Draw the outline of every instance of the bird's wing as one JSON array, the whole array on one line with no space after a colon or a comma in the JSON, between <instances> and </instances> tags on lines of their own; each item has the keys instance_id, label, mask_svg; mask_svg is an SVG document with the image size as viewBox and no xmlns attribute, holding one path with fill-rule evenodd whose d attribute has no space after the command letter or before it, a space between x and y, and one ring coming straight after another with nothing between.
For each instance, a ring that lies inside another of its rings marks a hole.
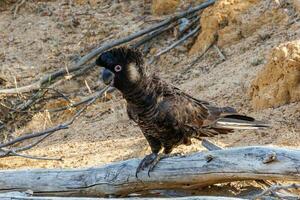
<instances>
[{"instance_id":1,"label":"bird's wing","mask_svg":"<svg viewBox=\"0 0 300 200\"><path fill-rule=\"evenodd\" d=\"M160 109L162 109L164 113L168 113L167 118L179 129L183 130L189 135L193 137L213 136L217 134L225 134L232 131L234 129L254 129L265 128L269 126L269 125L263 122L255 120L254 118L243 115L237 113L236 110L230 107L217 107L210 104L209 102L197 99L182 91L178 88L163 81L155 80L159 82L158 86L159 86L162 97Z\"/></svg>"},{"instance_id":2,"label":"bird's wing","mask_svg":"<svg viewBox=\"0 0 300 200\"><path fill-rule=\"evenodd\" d=\"M199 100L193 97L182 91L178 88L161 80L157 77L153 77L152 81L155 83L157 95L159 100L159 106L161 117L165 121L164 123L172 126L176 129L182 131L187 134L191 137L211 136L210 131L203 131L202 129L204 125L213 121L214 118L217 118L213 115L217 114L209 103L205 101ZM214 135L218 133L212 134Z\"/></svg>"},{"instance_id":3,"label":"bird's wing","mask_svg":"<svg viewBox=\"0 0 300 200\"><path fill-rule=\"evenodd\" d=\"M163 94L165 96L175 95L179 95L185 98L195 102L196 103L200 105L210 105L209 102L202 100L197 99L186 93L181 90L177 87L162 80L157 76L153 75L152 78L152 82L154 82L156 87L155 90L159 93Z\"/></svg>"},{"instance_id":4,"label":"bird's wing","mask_svg":"<svg viewBox=\"0 0 300 200\"><path fill-rule=\"evenodd\" d=\"M198 138L203 137L208 137L213 136L219 134L230 132L231 130L215 129L210 127L219 117L221 113L220 109L212 106L208 103L194 98L185 93L177 91L176 95L173 97L166 97L165 99L170 103L172 108L170 112L177 122L180 129L184 131L187 135Z\"/></svg>"}]
</instances>

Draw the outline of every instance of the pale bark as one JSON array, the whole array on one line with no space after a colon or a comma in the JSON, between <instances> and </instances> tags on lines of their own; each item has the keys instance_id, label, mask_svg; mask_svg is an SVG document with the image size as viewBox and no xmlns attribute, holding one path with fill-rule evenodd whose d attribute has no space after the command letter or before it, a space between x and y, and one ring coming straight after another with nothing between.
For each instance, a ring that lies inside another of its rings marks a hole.
<instances>
[{"instance_id":1,"label":"pale bark","mask_svg":"<svg viewBox=\"0 0 300 200\"><path fill-rule=\"evenodd\" d=\"M3 200L52 200L104 200L108 198L96 198L78 197L36 197L29 195L25 193L17 192L12 192L10 193L0 194L0 199ZM176 198L172 197L172 200L242 200L244 199L229 197L225 197L207 196L193 196L189 197L180 197ZM130 198L109 198L111 200L170 200L170 198L143 198L134 197Z\"/></svg>"},{"instance_id":2,"label":"pale bark","mask_svg":"<svg viewBox=\"0 0 300 200\"><path fill-rule=\"evenodd\" d=\"M139 191L143 191L159 189L186 189L209 185L217 183L241 180L263 180L300 181L300 151L296 150L270 147L243 147L206 152L195 153L184 157L172 157L161 160L148 178L146 171L140 172L138 180L135 176L135 171L141 159L134 159L110 164L100 167L85 169L52 169L16 170L0 171L0 191L4 192L32 190L37 195L41 194L45 195L66 196L92 196L125 195L132 193L139 193ZM268 162L264 162L271 154L273 159Z\"/></svg>"}]
</instances>

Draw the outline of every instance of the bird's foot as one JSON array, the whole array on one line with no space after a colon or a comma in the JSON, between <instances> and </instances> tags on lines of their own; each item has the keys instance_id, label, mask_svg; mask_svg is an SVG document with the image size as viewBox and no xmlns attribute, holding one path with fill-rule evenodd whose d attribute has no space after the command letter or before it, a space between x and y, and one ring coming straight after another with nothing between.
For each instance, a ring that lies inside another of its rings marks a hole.
<instances>
[{"instance_id":1,"label":"bird's foot","mask_svg":"<svg viewBox=\"0 0 300 200\"><path fill-rule=\"evenodd\" d=\"M144 158L140 163L136 171L136 178L138 178L138 173L148 167L149 167L148 171L148 175L150 178L150 172L153 171L153 170L157 164L160 160L167 157L167 155L154 153L152 153L148 155L144 157Z\"/></svg>"}]
</instances>

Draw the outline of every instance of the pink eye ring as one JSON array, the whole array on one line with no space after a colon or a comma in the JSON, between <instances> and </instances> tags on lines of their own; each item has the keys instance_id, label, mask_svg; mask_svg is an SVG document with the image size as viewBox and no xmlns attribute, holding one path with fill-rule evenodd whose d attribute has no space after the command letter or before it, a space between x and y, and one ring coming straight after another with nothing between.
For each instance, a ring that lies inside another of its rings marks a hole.
<instances>
[{"instance_id":1,"label":"pink eye ring","mask_svg":"<svg viewBox=\"0 0 300 200\"><path fill-rule=\"evenodd\" d=\"M118 65L116 65L114 69L116 73L117 72L120 72L122 70L122 66Z\"/></svg>"}]
</instances>

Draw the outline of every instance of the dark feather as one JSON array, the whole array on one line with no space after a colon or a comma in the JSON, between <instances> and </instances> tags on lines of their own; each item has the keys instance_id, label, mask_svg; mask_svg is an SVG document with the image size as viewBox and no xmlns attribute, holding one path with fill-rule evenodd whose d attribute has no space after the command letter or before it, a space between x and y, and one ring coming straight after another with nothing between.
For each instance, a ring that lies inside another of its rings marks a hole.
<instances>
[{"instance_id":1,"label":"dark feather","mask_svg":"<svg viewBox=\"0 0 300 200\"><path fill-rule=\"evenodd\" d=\"M147 76L144 72L142 55L135 50L123 48L119 48L101 54L97 60L97 64L102 66L110 70L116 65L120 65L125 66L125 72L117 77L119 82L116 86L122 93L127 102L127 109L129 118L133 120L138 124L151 147L153 153L158 153L163 147L165 153L170 153L173 148L181 144L189 145L191 138L211 137L220 134L225 134L233 131L233 129L255 129L268 127L268 125L262 122L254 120L254 118L238 114L235 109L228 107L216 107L205 101L197 99L185 93L178 88L161 80L158 76L152 75ZM125 73L131 70L126 69L130 67L129 63L134 63L137 71L140 73L141 78L135 82L131 82L129 74Z\"/></svg>"}]
</instances>

